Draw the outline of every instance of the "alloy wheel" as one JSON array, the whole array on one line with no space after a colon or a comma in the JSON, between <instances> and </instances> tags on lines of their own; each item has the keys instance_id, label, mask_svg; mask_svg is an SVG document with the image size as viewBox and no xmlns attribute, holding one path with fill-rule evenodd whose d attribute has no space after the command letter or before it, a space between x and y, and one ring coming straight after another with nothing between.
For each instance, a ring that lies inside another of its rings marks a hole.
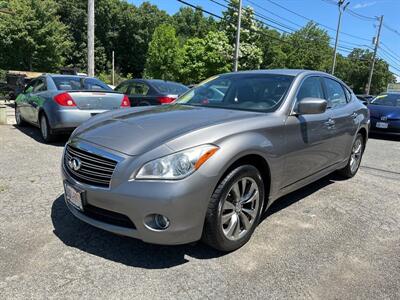
<instances>
[{"instance_id":1,"label":"alloy wheel","mask_svg":"<svg viewBox=\"0 0 400 300\"><path fill-rule=\"evenodd\" d=\"M259 188L256 182L250 177L244 177L235 182L230 189L223 203L220 215L221 224L223 233L226 238L234 241L239 239L246 235L250 230L254 224L255 220L256 220L260 202Z\"/></svg>"},{"instance_id":2,"label":"alloy wheel","mask_svg":"<svg viewBox=\"0 0 400 300\"><path fill-rule=\"evenodd\" d=\"M356 172L359 166L361 161L363 144L361 138L357 138L353 145L350 160L350 169L352 173Z\"/></svg>"},{"instance_id":3,"label":"alloy wheel","mask_svg":"<svg viewBox=\"0 0 400 300\"><path fill-rule=\"evenodd\" d=\"M15 111L15 116L16 122L18 125L21 124L21 114L18 108L16 108Z\"/></svg>"},{"instance_id":4,"label":"alloy wheel","mask_svg":"<svg viewBox=\"0 0 400 300\"><path fill-rule=\"evenodd\" d=\"M46 140L48 136L48 131L46 118L43 115L41 118L40 124L41 134L42 132L42 137Z\"/></svg>"}]
</instances>

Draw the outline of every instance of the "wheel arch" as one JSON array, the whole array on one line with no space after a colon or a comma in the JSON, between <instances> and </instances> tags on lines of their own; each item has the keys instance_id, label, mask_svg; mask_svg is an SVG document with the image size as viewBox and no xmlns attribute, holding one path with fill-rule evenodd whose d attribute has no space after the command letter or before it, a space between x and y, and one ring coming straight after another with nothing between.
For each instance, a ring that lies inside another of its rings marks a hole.
<instances>
[{"instance_id":1,"label":"wheel arch","mask_svg":"<svg viewBox=\"0 0 400 300\"><path fill-rule=\"evenodd\" d=\"M238 158L230 164L221 177L219 182L225 178L227 174L236 168L242 165L247 165L245 164L251 165L258 169L261 175L264 185L264 196L265 200L264 205L264 210L267 206L267 203L269 199L270 194L271 180L271 174L270 167L267 161L264 157L259 154L253 153L249 154L246 154Z\"/></svg>"},{"instance_id":2,"label":"wheel arch","mask_svg":"<svg viewBox=\"0 0 400 300\"><path fill-rule=\"evenodd\" d=\"M361 127L358 131L357 133L360 133L362 135L364 142L364 149L368 138L368 134L366 129L363 127Z\"/></svg>"}]
</instances>

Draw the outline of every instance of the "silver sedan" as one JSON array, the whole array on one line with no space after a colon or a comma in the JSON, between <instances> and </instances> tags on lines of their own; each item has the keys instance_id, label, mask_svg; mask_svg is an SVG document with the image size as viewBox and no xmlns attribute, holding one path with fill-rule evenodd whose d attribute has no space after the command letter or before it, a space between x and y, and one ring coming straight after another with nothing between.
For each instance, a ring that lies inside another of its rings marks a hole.
<instances>
[{"instance_id":1,"label":"silver sedan","mask_svg":"<svg viewBox=\"0 0 400 300\"><path fill-rule=\"evenodd\" d=\"M201 239L213 247L225 251L237 249L249 240L257 225L263 212L276 200L285 195L335 171L347 178L354 176L358 170L368 137L369 121L368 109L360 102L345 83L327 73L299 70L271 70L231 73L213 77L185 93L173 104L154 107L146 107L110 112L94 117L76 130L65 148L62 171L67 206L75 216L88 223L112 232L159 244L179 244L192 242Z\"/></svg>"},{"instance_id":2,"label":"silver sedan","mask_svg":"<svg viewBox=\"0 0 400 300\"><path fill-rule=\"evenodd\" d=\"M45 142L50 142L55 138L57 134L71 132L79 125L93 116L109 110L130 107L129 99L125 95L115 92L103 82L95 78L70 75L56 75L44 74L31 82L27 85L22 93L17 97L15 105L15 114L17 125L21 126L28 123L40 127L42 136Z\"/></svg>"}]
</instances>

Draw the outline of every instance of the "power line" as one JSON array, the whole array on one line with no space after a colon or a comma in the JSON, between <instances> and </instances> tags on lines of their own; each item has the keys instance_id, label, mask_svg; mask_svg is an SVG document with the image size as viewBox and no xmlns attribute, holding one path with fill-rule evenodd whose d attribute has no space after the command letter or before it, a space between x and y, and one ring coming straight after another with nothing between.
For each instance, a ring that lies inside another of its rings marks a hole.
<instances>
[{"instance_id":1,"label":"power line","mask_svg":"<svg viewBox=\"0 0 400 300\"><path fill-rule=\"evenodd\" d=\"M398 35L399 36L400 36L400 32L397 30L385 24L384 23L383 27L392 32Z\"/></svg>"},{"instance_id":2,"label":"power line","mask_svg":"<svg viewBox=\"0 0 400 300\"><path fill-rule=\"evenodd\" d=\"M381 42L381 45L389 52L394 56L395 56L397 60L400 60L400 55L397 54L390 49L385 43Z\"/></svg>"},{"instance_id":3,"label":"power line","mask_svg":"<svg viewBox=\"0 0 400 300\"><path fill-rule=\"evenodd\" d=\"M391 62L391 63L400 67L400 65L397 61L397 60L392 58L389 53L384 50L385 49L380 48L379 49L379 50L383 51L379 54L384 57L386 61Z\"/></svg>"},{"instance_id":4,"label":"power line","mask_svg":"<svg viewBox=\"0 0 400 300\"><path fill-rule=\"evenodd\" d=\"M267 26L268 27L270 27L282 32L289 34L290 34L297 30L295 29L294 29L285 25L285 24L278 22L277 21L267 17L254 11L253 14L264 21L262 21L253 17L252 19L261 23ZM228 6L219 2L215 0L208 0L218 5L227 9L229 8ZM274 23L278 26L285 28L285 29L282 29L271 24L264 22L267 21ZM228 3L230 3L226 0L223 1ZM286 29L291 30L292 31L287 31ZM246 10L246 8L243 8L243 10ZM234 8L232 8L236 10L238 9Z\"/></svg>"},{"instance_id":5,"label":"power line","mask_svg":"<svg viewBox=\"0 0 400 300\"><path fill-rule=\"evenodd\" d=\"M208 11L198 6L196 6L192 4L182 0L177 0L177 1L182 3L195 9L199 10L212 16L219 19L223 19L224 18L218 15Z\"/></svg>"},{"instance_id":6,"label":"power line","mask_svg":"<svg viewBox=\"0 0 400 300\"><path fill-rule=\"evenodd\" d=\"M358 13L353 10L349 9L348 9L345 11L354 17L358 18L365 21L375 21L379 19L376 17L372 17L364 15ZM320 0L322 1L332 5L337 6L337 2L336 2L332 0Z\"/></svg>"},{"instance_id":7,"label":"power line","mask_svg":"<svg viewBox=\"0 0 400 300\"><path fill-rule=\"evenodd\" d=\"M177 0L177 1L182 3L195 9L202 11L202 12L210 15L218 19L223 19L223 17L204 9L201 7L188 2L183 0ZM293 46L297 48L295 49L300 49L299 45L298 45L291 41L285 40L281 38L272 35L267 32L263 31L257 31L257 33L264 35L274 40L280 41L282 43L288 44ZM354 48L350 48L343 46L339 46L338 48L343 52L350 53L354 50ZM345 57L352 60L365 61L370 61L367 59L359 58L347 57L349 56ZM369 46L365 45L363 45L347 42L348 43L356 45L361 47L365 47L370 48ZM209 0L215 3L218 2L215 0ZM260 22L267 25L268 26L269 25L264 22ZM253 18L253 20L258 20L254 18ZM224 4L218 3L222 5Z\"/></svg>"},{"instance_id":8,"label":"power line","mask_svg":"<svg viewBox=\"0 0 400 300\"><path fill-rule=\"evenodd\" d=\"M290 20L283 17L268 10L261 6L250 0L247 0L247 2L248 2L256 7L257 7L262 10L269 14L274 15L274 16L279 18L300 28L304 27L304 25L300 25Z\"/></svg>"},{"instance_id":9,"label":"power line","mask_svg":"<svg viewBox=\"0 0 400 300\"><path fill-rule=\"evenodd\" d=\"M295 15L308 21L314 22L316 24L329 30L336 32L336 29L333 28L318 22L305 16L300 14L285 7L271 0L265 0L280 8L290 12L291 13ZM364 38L347 33L342 31L341 34L349 36L353 38L354 38L366 41L370 41L371 39Z\"/></svg>"}]
</instances>

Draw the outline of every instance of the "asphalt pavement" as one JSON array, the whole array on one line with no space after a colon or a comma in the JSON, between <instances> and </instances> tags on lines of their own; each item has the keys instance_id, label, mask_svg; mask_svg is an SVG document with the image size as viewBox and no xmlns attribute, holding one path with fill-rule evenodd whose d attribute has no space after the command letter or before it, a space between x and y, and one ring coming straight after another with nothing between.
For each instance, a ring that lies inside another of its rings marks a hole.
<instances>
[{"instance_id":1,"label":"asphalt pavement","mask_svg":"<svg viewBox=\"0 0 400 300\"><path fill-rule=\"evenodd\" d=\"M39 130L31 127L20 129L12 125L0 126L0 299L54 298L111 299L118 298L141 299L279 299L291 298L302 299L400 299L400 139L375 138L369 140L360 171L352 180L344 180L332 175L278 200L267 213L248 244L233 253L222 254L200 243L180 246L161 246L146 244L140 241L115 235L90 226L74 218L65 206L60 171L60 163L64 139L55 144L47 145L41 142Z\"/></svg>"}]
</instances>

